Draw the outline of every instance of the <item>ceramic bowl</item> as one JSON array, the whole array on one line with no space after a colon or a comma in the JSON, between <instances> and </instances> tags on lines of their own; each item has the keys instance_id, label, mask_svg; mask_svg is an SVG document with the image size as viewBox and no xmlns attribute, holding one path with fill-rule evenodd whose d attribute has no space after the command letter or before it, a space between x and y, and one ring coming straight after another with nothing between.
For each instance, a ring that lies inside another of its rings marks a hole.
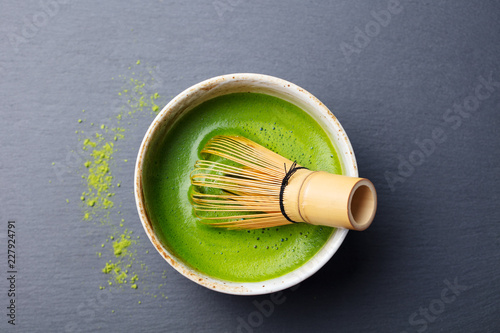
<instances>
[{"instance_id":1,"label":"ceramic bowl","mask_svg":"<svg viewBox=\"0 0 500 333\"><path fill-rule=\"evenodd\" d=\"M308 261L300 267L282 276L265 281L246 283L226 281L210 277L193 269L173 253L161 240L159 227L155 226L148 216L143 189L143 168L148 151L157 139L163 136L181 116L203 102L222 95L240 92L250 92L267 94L287 101L297 106L306 112L317 121L327 134L337 151L344 175L357 177L358 173L355 156L348 138L339 122L326 106L311 94L297 85L275 77L258 74L239 73L220 76L203 81L187 89L178 95L166 105L153 121L146 133L139 150L135 170L135 195L138 212L143 226L151 242L165 260L175 269L189 279L201 285L213 290L224 293L242 295L253 295L271 293L291 287L301 282L319 270L335 253L340 246L347 234L348 230L339 228L330 237L321 249Z\"/></svg>"}]
</instances>

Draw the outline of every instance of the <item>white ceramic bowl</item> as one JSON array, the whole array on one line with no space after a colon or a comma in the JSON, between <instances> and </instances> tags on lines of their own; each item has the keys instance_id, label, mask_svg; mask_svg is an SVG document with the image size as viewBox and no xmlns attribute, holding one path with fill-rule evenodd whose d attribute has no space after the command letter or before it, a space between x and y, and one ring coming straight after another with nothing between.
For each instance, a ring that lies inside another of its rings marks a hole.
<instances>
[{"instance_id":1,"label":"white ceramic bowl","mask_svg":"<svg viewBox=\"0 0 500 333\"><path fill-rule=\"evenodd\" d=\"M158 228L151 221L145 208L142 178L142 173L145 157L148 153L149 148L156 138L168 131L180 116L207 100L226 94L240 92L248 92L263 93L283 99L299 107L315 119L327 134L337 151L344 175L358 177L358 172L354 152L347 136L339 122L326 106L310 93L294 84L278 78L266 75L241 73L219 76L206 80L187 89L178 95L164 107L150 126L141 144L137 159L135 171L135 195L137 207L142 224L150 240L165 260L170 263L172 267L191 280L210 289L224 293L242 295L253 295L271 293L288 288L301 282L319 270L334 254L340 246L347 233L347 229L337 229L318 252L302 266L282 276L259 282L246 283L226 281L210 277L193 269L179 258L162 243Z\"/></svg>"}]
</instances>

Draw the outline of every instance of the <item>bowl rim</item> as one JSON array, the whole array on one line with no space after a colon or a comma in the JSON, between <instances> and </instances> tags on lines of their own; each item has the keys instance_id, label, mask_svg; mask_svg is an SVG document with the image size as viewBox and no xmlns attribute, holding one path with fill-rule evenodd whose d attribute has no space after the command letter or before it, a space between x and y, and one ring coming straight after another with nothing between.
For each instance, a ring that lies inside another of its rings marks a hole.
<instances>
[{"instance_id":1,"label":"bowl rim","mask_svg":"<svg viewBox=\"0 0 500 333\"><path fill-rule=\"evenodd\" d=\"M184 90L171 100L159 113L150 125L141 143L136 160L134 175L134 193L136 205L143 228L153 245L163 258L176 270L189 279L200 285L219 292L236 295L256 295L272 293L291 287L303 281L315 273L328 262L338 249L347 235L348 229L337 228L328 239L320 250L301 266L290 272L275 278L258 282L239 282L227 281L211 277L191 267L162 245L160 238L154 232L152 222L148 216L144 201L144 196L142 184L142 170L146 153L154 136L163 123L168 122L170 117L174 116L170 121L175 122L175 112L179 107L184 107L183 112L191 107L185 107L190 100L197 101L208 92L215 87L233 82L243 83L248 82L265 84L290 93L293 98L297 98L312 108L304 111L308 112L318 112L317 117L321 118L322 123L315 119L326 132L335 148L342 167L342 174L354 177L358 177L358 169L354 153L350 142L342 126L329 109L314 96L304 89L288 81L268 75L251 73L236 73L213 77L198 83ZM227 92L219 95L231 93Z\"/></svg>"}]
</instances>

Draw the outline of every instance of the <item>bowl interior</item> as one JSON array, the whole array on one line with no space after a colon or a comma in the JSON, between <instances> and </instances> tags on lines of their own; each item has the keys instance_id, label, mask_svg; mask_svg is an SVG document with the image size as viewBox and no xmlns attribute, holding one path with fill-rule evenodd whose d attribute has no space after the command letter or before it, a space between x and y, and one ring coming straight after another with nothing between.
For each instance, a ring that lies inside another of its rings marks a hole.
<instances>
[{"instance_id":1,"label":"bowl interior","mask_svg":"<svg viewBox=\"0 0 500 333\"><path fill-rule=\"evenodd\" d=\"M175 124L181 116L202 103L215 97L238 92L249 92L267 94L287 101L297 106L306 112L323 128L336 150L341 164L343 174L354 177L358 175L354 154L346 134L337 120L329 110L318 100L312 95L303 89L289 82L274 77L257 74L231 74L217 77L204 81L186 90L174 98L159 114L152 123L145 136L141 145L137 159L135 177L135 193L137 206L142 223L152 243L162 256L179 272L195 282L211 289L224 293L246 295L272 293L292 286L299 283L319 270L333 255L339 247L347 233L347 229L337 229L319 251L308 261L300 267L282 276L269 280L258 282L245 283L225 281L213 278L195 270L185 263L170 250L159 227L154 224L148 216L147 202L144 198L142 178L143 166L152 158L151 153Z\"/></svg>"}]
</instances>

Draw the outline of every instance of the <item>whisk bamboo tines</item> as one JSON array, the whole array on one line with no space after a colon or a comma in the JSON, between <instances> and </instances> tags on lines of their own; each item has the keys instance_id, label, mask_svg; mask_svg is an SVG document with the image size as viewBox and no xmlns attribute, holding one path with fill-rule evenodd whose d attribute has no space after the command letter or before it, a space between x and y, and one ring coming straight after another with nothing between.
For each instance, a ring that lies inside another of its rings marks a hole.
<instances>
[{"instance_id":1,"label":"whisk bamboo tines","mask_svg":"<svg viewBox=\"0 0 500 333\"><path fill-rule=\"evenodd\" d=\"M322 171L312 171L297 164L244 137L234 136L214 136L205 146L201 152L207 159L197 161L191 176L191 182L194 188L191 198L196 215L201 218L203 223L216 227L223 227L233 229L253 229L266 228L304 222L311 224L360 230L366 229L372 222L375 214L377 203L376 191L372 183L366 179L332 174Z\"/></svg>"}]
</instances>

